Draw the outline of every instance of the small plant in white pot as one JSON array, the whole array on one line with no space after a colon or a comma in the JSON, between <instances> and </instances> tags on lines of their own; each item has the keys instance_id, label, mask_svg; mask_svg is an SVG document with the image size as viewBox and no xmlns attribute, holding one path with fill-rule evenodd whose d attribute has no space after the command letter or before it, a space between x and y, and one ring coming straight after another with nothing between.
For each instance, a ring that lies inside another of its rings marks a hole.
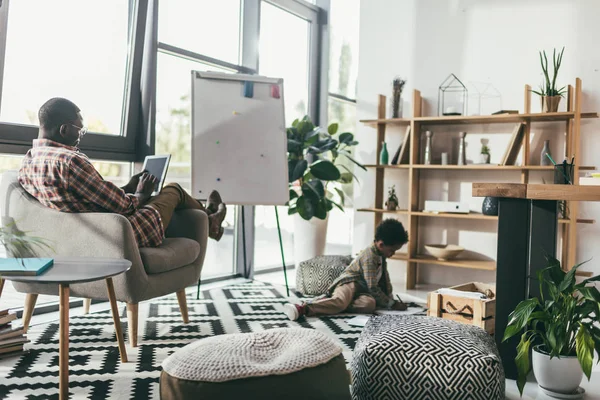
<instances>
[{"instance_id":1,"label":"small plant in white pot","mask_svg":"<svg viewBox=\"0 0 600 400\"><path fill-rule=\"evenodd\" d=\"M539 386L550 392L565 394L575 394L584 375L590 379L594 354L594 350L600 355L600 293L593 283L600 280L600 274L577 283L575 277L575 273L580 263L567 272L563 271L559 261L547 255L548 266L536 274L540 287L540 298L533 298L520 302L510 316L503 340L506 340L521 332L521 339L517 348L516 364L518 372L517 384L521 395L526 382L526 378L532 367ZM530 349L534 345L531 357L534 363L530 363Z\"/></svg>"}]
</instances>

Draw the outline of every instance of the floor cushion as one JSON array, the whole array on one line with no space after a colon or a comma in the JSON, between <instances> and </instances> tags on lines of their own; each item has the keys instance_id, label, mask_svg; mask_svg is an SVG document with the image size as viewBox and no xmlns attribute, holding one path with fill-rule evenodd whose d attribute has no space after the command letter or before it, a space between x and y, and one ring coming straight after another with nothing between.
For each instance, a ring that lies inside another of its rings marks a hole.
<instances>
[{"instance_id":1,"label":"floor cushion","mask_svg":"<svg viewBox=\"0 0 600 400\"><path fill-rule=\"evenodd\" d=\"M296 274L296 290L305 295L310 296L317 296L325 294L330 286L336 278L338 278L341 274L352 261L351 256L344 256L328 255L326 256L319 256L309 260L300 262Z\"/></svg>"},{"instance_id":2,"label":"floor cushion","mask_svg":"<svg viewBox=\"0 0 600 400\"><path fill-rule=\"evenodd\" d=\"M336 399L350 399L349 378L341 348L332 338L316 330L303 328L278 328L259 332L213 336L192 343L176 351L163 362L160 380L160 389L161 399L171 400L178 399Z\"/></svg>"},{"instance_id":3,"label":"floor cushion","mask_svg":"<svg viewBox=\"0 0 600 400\"><path fill-rule=\"evenodd\" d=\"M503 400L505 396L505 378L501 360L494 339L481 328L435 317L383 315L370 318L363 331L355 347L352 364L352 398L364 400L371 399L423 400L427 399L450 400L459 399L482 400Z\"/></svg>"}]
</instances>

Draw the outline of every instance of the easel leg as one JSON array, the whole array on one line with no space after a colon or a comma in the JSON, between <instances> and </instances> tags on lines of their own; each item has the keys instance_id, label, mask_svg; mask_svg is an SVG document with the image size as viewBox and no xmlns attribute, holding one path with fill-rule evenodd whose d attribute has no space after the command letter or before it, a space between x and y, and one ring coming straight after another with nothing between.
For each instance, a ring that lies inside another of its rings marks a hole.
<instances>
[{"instance_id":1,"label":"easel leg","mask_svg":"<svg viewBox=\"0 0 600 400\"><path fill-rule=\"evenodd\" d=\"M290 296L287 275L286 265L284 256L284 252L282 238L280 227L280 223L278 213L277 206L274 206L275 210L277 225L280 247L283 268L285 281L286 288L286 292L288 297Z\"/></svg>"},{"instance_id":2,"label":"easel leg","mask_svg":"<svg viewBox=\"0 0 600 400\"><path fill-rule=\"evenodd\" d=\"M197 300L199 300L200 296L200 291L201 281L201 277L199 277L197 285Z\"/></svg>"},{"instance_id":3,"label":"easel leg","mask_svg":"<svg viewBox=\"0 0 600 400\"><path fill-rule=\"evenodd\" d=\"M59 313L60 317L59 328L59 400L67 400L69 396L69 315L69 284L59 284Z\"/></svg>"}]
</instances>

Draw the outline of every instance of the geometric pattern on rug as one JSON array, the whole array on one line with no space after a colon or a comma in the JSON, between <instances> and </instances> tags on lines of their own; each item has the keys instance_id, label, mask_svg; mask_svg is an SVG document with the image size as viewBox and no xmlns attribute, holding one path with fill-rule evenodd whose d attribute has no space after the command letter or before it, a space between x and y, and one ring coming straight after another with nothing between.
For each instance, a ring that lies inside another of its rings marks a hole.
<instances>
[{"instance_id":1,"label":"geometric pattern on rug","mask_svg":"<svg viewBox=\"0 0 600 400\"><path fill-rule=\"evenodd\" d=\"M189 324L183 324L175 293L170 295L139 304L139 332L144 334L137 348L129 347L125 304L119 303L129 362L121 364L111 313L107 310L84 315L70 315L69 370L70 399L159 399L159 379L162 361L176 350L196 340L216 335L259 331L284 327L301 327L318 330L336 339L342 348L346 363L350 364L353 350L362 329L348 325L346 321L352 318L354 314L305 318L297 322L289 321L283 311L283 305L291 300L298 300L295 296L285 297L285 289L256 281L232 285L203 292L200 300L196 300L195 291L191 287L187 297ZM26 346L29 352L19 357L0 360L0 399L58 399L58 322L30 327L27 335L30 342Z\"/></svg>"}]
</instances>

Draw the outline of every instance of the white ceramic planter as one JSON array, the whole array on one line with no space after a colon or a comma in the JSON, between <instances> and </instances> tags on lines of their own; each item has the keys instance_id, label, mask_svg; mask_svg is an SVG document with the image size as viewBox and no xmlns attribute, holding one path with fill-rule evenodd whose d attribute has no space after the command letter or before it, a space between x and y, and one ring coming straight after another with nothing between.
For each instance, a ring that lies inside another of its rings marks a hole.
<instances>
[{"instance_id":1,"label":"white ceramic planter","mask_svg":"<svg viewBox=\"0 0 600 400\"><path fill-rule=\"evenodd\" d=\"M558 393L567 394L574 393L581 383L583 376L583 372L576 356L562 356L559 358L555 357L551 359L549 355L539 351L539 345L534 347L532 354L532 365L535 377L538 383L538 385L550 391Z\"/></svg>"},{"instance_id":2,"label":"white ceramic planter","mask_svg":"<svg viewBox=\"0 0 600 400\"><path fill-rule=\"evenodd\" d=\"M293 217L294 225L294 253L296 268L301 262L324 254L326 242L328 216L324 221L315 217L307 221L295 213Z\"/></svg>"}]
</instances>

